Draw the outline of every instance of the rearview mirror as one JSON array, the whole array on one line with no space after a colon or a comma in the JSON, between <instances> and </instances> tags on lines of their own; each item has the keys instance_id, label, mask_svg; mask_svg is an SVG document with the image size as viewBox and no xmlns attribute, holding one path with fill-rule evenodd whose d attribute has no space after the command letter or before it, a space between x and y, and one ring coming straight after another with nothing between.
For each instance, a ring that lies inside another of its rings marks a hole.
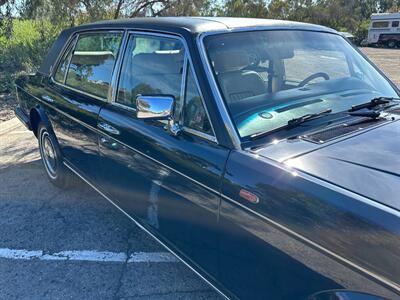
<instances>
[{"instance_id":1,"label":"rearview mirror","mask_svg":"<svg viewBox=\"0 0 400 300\"><path fill-rule=\"evenodd\" d=\"M172 112L174 101L174 97L166 95L156 96L148 96L138 95L136 99L137 118L142 119L166 119L170 117Z\"/></svg>"}]
</instances>

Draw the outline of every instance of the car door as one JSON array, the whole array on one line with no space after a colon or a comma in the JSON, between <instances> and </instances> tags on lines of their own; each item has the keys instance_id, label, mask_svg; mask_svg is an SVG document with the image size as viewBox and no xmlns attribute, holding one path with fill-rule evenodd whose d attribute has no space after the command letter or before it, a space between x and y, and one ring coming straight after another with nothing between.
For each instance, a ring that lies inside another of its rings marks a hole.
<instances>
[{"instance_id":1,"label":"car door","mask_svg":"<svg viewBox=\"0 0 400 300\"><path fill-rule=\"evenodd\" d=\"M65 160L75 168L83 173L88 177L94 178L97 173L96 168L98 157L98 138L96 130L98 113L107 100L114 65L119 49L123 33L122 31L84 32L75 36L62 57L43 100L52 104L53 110L49 115Z\"/></svg>"},{"instance_id":2,"label":"car door","mask_svg":"<svg viewBox=\"0 0 400 300\"><path fill-rule=\"evenodd\" d=\"M208 270L209 275L216 272L217 248L217 219L219 204L219 184L229 150L218 144L195 77L184 41L178 37L158 34L131 33L128 39L123 61L121 67L118 86L114 101L101 109L98 124L102 127L99 142L102 158L100 163L102 191L117 203L117 205L151 231L156 233L160 239L182 255L189 257L200 267ZM175 98L173 121L182 129L176 136L169 131L167 121L137 119L136 100L137 95L169 95Z\"/></svg>"}]
</instances>

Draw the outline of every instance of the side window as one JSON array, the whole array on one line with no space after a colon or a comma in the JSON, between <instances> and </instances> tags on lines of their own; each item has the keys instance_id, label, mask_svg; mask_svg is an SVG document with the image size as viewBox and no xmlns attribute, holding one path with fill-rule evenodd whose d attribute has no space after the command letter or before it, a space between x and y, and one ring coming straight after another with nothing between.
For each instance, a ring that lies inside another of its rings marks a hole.
<instances>
[{"instance_id":1,"label":"side window","mask_svg":"<svg viewBox=\"0 0 400 300\"><path fill-rule=\"evenodd\" d=\"M180 97L184 56L184 49L183 45L179 40L165 37L138 35L131 35L128 42L121 70L117 95L116 102L131 107L136 108L136 99L137 95L171 95L175 97L177 107L180 107Z\"/></svg>"},{"instance_id":2,"label":"side window","mask_svg":"<svg viewBox=\"0 0 400 300\"><path fill-rule=\"evenodd\" d=\"M211 135L214 135L208 116L204 107L202 99L196 84L192 69L188 66L187 78L186 82L185 95L185 103L183 120L183 124L185 127Z\"/></svg>"},{"instance_id":3,"label":"side window","mask_svg":"<svg viewBox=\"0 0 400 300\"><path fill-rule=\"evenodd\" d=\"M122 37L122 33L90 33L80 35L73 53L68 70L66 81L66 85L73 87L80 90L103 98L107 98L109 86L111 81L113 68L118 52Z\"/></svg>"},{"instance_id":4,"label":"side window","mask_svg":"<svg viewBox=\"0 0 400 300\"><path fill-rule=\"evenodd\" d=\"M400 23L399 21L392 21L392 27L399 27L399 23Z\"/></svg>"},{"instance_id":5,"label":"side window","mask_svg":"<svg viewBox=\"0 0 400 300\"><path fill-rule=\"evenodd\" d=\"M65 83L65 77L72 54L73 44L74 46L74 41L72 41L70 45L69 45L62 58L61 59L54 77L55 81L56 81L63 84Z\"/></svg>"},{"instance_id":6,"label":"side window","mask_svg":"<svg viewBox=\"0 0 400 300\"><path fill-rule=\"evenodd\" d=\"M372 24L372 28L385 28L389 27L389 22L387 21L376 21L378 22L373 22Z\"/></svg>"}]
</instances>

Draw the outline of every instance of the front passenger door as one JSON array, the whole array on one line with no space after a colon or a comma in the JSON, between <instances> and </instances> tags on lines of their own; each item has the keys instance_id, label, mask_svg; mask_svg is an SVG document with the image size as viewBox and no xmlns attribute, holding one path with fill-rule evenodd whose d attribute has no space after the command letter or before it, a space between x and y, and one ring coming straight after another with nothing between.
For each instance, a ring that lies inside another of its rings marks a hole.
<instances>
[{"instance_id":1,"label":"front passenger door","mask_svg":"<svg viewBox=\"0 0 400 300\"><path fill-rule=\"evenodd\" d=\"M217 144L207 112L182 40L173 36L133 33L129 37L120 73L119 84L114 102L103 107L99 116L99 123L115 129L118 134L106 132L99 137L102 158L100 167L103 191L125 211L148 229L156 233L160 238L181 255L190 257L199 268L210 270L209 275L214 276L217 271L217 217L220 200L219 195L219 185L229 150ZM166 130L166 122L154 120L137 119L135 98L139 95L169 95L175 98L173 117L175 122L180 124L182 131L176 137Z\"/></svg>"}]
</instances>

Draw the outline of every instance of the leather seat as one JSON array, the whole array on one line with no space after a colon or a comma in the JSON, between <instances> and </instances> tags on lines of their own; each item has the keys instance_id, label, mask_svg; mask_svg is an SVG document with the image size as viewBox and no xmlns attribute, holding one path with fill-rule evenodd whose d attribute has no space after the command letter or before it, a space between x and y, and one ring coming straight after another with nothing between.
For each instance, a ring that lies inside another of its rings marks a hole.
<instances>
[{"instance_id":1,"label":"leather seat","mask_svg":"<svg viewBox=\"0 0 400 300\"><path fill-rule=\"evenodd\" d=\"M242 99L266 93L266 86L261 76L257 72L248 70L241 70L250 64L249 62L248 55L242 51L231 52L223 52L216 54L214 62L214 68L217 74L218 80L227 102L236 102Z\"/></svg>"}]
</instances>

